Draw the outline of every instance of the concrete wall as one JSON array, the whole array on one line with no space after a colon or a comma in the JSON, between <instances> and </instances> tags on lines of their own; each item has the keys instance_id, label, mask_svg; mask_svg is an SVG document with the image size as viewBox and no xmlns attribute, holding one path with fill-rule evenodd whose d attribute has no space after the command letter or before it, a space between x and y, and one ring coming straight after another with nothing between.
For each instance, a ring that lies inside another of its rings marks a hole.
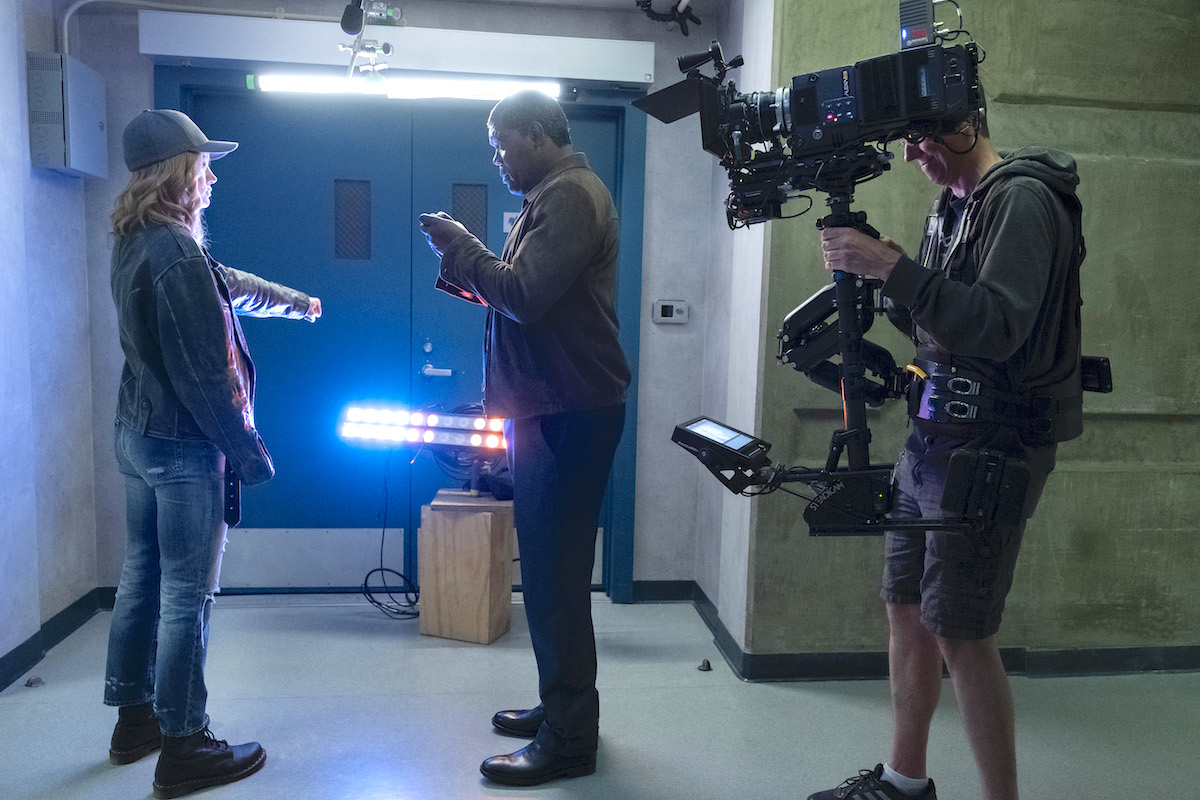
<instances>
[{"instance_id":1,"label":"concrete wall","mask_svg":"<svg viewBox=\"0 0 1200 800\"><path fill-rule=\"evenodd\" d=\"M768 225L729 231L723 202L729 188L728 175L710 158L714 189L707 218L714 236L716 258L707 276L706 341L704 350L702 407L695 414L682 417L680 422L702 413L719 419L743 431L761 430L764 362L753 356L758 344L768 340L771 321L764 313L764 287L768 273L767 247L773 229ZM715 608L723 626L736 641L743 641L754 604L748 590L754 543L750 535L758 507L752 500L726 492L705 469L692 466L699 478L696 581ZM728 33L723 43L726 60L741 54L747 63L731 75L745 92L773 87L774 4L760 0L730 4Z\"/></svg>"},{"instance_id":2,"label":"concrete wall","mask_svg":"<svg viewBox=\"0 0 1200 800\"><path fill-rule=\"evenodd\" d=\"M0 609L0 655L36 634L40 625L97 586L95 524L93 508L90 319L88 308L89 274L86 267L83 180L30 167L26 102L25 51L55 50L49 1L5 3L0 14L0 126L4 133L0 163L0 246L5 254L0 285L7 309L0 317L0 338L5 376L0 386L3 459L0 463L0 579L8 596Z\"/></svg>"},{"instance_id":3,"label":"concrete wall","mask_svg":"<svg viewBox=\"0 0 1200 800\"><path fill-rule=\"evenodd\" d=\"M1200 283L1196 267L1200 174L1194 151L1200 134L1200 67L1188 53L1200 30L1200 7L1192 0L1149 0L1137 6L1137 24L1130 24L1128 3L1101 1L1048 4L1017 0L1002 4L966 0L962 4L966 26L988 54L980 70L988 94L992 136L1001 149L1037 143L1068 150L1079 162L1088 256L1083 271L1084 352L1111 357L1116 388L1112 395L1085 395L1085 435L1060 447L1059 463L1028 531L1000 644L1037 650L1195 645L1200 642L1200 543L1195 522L1200 505L1200 336L1200 317L1192 306ZM753 654L876 651L883 649L886 624L876 595L881 558L879 540L810 539L796 518L801 509L797 500L774 495L759 504L750 582L753 612L744 646ZM896 51L895 5L863 0L777 4L781 55L778 79ZM839 426L836 396L783 369L765 373L763 425L781 458L813 464L823 458L831 429ZM819 258L816 208L808 219L773 224L767 315L776 320L827 280ZM914 251L925 209L936 189L902 157L890 173L860 188L854 207L868 212L872 224ZM904 419L898 408L871 417L873 461L890 462L904 441ZM869 335L903 359L912 350L882 322Z\"/></svg>"},{"instance_id":4,"label":"concrete wall","mask_svg":"<svg viewBox=\"0 0 1200 800\"><path fill-rule=\"evenodd\" d=\"M0 654L9 651L36 633L41 623L39 617L36 521L37 517L34 475L19 466L32 463L36 446L32 433L33 401L27 304L29 295L25 254L24 200L29 189L28 138L0 137L0 185L5 186L0 196L0 250L8 255L0 272L0 295L6 298L11 313L0 315L0 358L5 366L5 378L0 383L0 442L4 443L0 464L4 479L0 483L0 503L7 511L0 523L0 581L12 594L12 601L0 605ZM0 130L19 131L25 114L24 80L24 19L21 8L8 4L0 8Z\"/></svg>"}]
</instances>

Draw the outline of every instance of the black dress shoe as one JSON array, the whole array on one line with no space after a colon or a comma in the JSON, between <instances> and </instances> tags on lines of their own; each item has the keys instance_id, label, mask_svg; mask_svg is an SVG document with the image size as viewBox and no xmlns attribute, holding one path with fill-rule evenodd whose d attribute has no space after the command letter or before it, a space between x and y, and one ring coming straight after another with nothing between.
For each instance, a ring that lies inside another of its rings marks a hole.
<instances>
[{"instance_id":1,"label":"black dress shoe","mask_svg":"<svg viewBox=\"0 0 1200 800\"><path fill-rule=\"evenodd\" d=\"M510 736L531 738L536 736L541 724L545 718L545 709L540 705L532 709L524 710L509 710L497 712L492 719L493 726L500 732Z\"/></svg>"},{"instance_id":2,"label":"black dress shoe","mask_svg":"<svg viewBox=\"0 0 1200 800\"><path fill-rule=\"evenodd\" d=\"M485 760L480 767L481 773L492 781L507 785L526 786L537 785L559 777L572 778L593 774L596 769L596 757L594 753L578 756L556 756L545 752L536 741L511 754L492 757Z\"/></svg>"}]
</instances>

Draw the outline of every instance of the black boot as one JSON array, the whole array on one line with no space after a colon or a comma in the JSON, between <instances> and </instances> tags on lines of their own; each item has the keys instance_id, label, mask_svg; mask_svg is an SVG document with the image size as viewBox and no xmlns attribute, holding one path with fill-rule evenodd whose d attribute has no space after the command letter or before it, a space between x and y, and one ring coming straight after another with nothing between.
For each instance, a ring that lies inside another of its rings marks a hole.
<instances>
[{"instance_id":1,"label":"black boot","mask_svg":"<svg viewBox=\"0 0 1200 800\"><path fill-rule=\"evenodd\" d=\"M118 712L118 719L112 735L109 754L110 764L119 765L132 763L160 748L162 738L157 718L154 713L152 703L144 703L135 705L119 707Z\"/></svg>"},{"instance_id":2,"label":"black boot","mask_svg":"<svg viewBox=\"0 0 1200 800\"><path fill-rule=\"evenodd\" d=\"M197 733L184 737L164 736L153 785L154 797L164 800L181 796L203 788L231 783L249 776L260 769L265 762L266 753L257 742L231 746L226 741L216 739L207 727Z\"/></svg>"}]
</instances>

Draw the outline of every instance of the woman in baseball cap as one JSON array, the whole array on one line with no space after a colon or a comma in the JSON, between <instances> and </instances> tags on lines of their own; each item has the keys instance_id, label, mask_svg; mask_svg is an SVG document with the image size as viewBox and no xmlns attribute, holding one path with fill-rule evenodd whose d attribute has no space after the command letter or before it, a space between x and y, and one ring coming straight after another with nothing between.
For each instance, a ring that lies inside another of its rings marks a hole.
<instances>
[{"instance_id":1,"label":"woman in baseball cap","mask_svg":"<svg viewBox=\"0 0 1200 800\"><path fill-rule=\"evenodd\" d=\"M127 125L123 135L124 156L127 167L133 172L183 153L208 153L213 161L238 148L236 142L210 141L194 122L185 114L174 109L145 110Z\"/></svg>"},{"instance_id":2,"label":"woman in baseball cap","mask_svg":"<svg viewBox=\"0 0 1200 800\"><path fill-rule=\"evenodd\" d=\"M273 463L254 425L254 369L237 316L243 314L313 320L321 315L320 299L218 263L205 248L202 210L209 205L216 180L210 162L235 150L235 142L210 140L185 114L172 110L146 110L128 124L123 137L125 161L132 174L111 216L114 238L110 279L125 362L120 383L114 437L117 462L126 484L127 548L110 627L104 702L118 708L118 720L111 739L110 762L128 764L160 749L153 786L154 797L169 798L242 779L262 768L266 753L257 742L231 746L209 732L204 675L211 612L228 525L238 522L240 483L261 484L274 475Z\"/></svg>"}]
</instances>

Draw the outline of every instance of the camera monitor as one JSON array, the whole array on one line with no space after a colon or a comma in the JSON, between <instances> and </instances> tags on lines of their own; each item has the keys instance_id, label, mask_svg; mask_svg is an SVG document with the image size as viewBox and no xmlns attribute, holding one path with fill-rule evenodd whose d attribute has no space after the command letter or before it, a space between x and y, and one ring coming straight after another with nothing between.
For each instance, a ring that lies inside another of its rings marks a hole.
<instances>
[{"instance_id":1,"label":"camera monitor","mask_svg":"<svg viewBox=\"0 0 1200 800\"><path fill-rule=\"evenodd\" d=\"M699 417L675 427L671 440L689 451L703 464L728 488L736 493L758 482L758 473L762 468L771 466L766 454L772 445L762 440L707 417Z\"/></svg>"}]
</instances>

